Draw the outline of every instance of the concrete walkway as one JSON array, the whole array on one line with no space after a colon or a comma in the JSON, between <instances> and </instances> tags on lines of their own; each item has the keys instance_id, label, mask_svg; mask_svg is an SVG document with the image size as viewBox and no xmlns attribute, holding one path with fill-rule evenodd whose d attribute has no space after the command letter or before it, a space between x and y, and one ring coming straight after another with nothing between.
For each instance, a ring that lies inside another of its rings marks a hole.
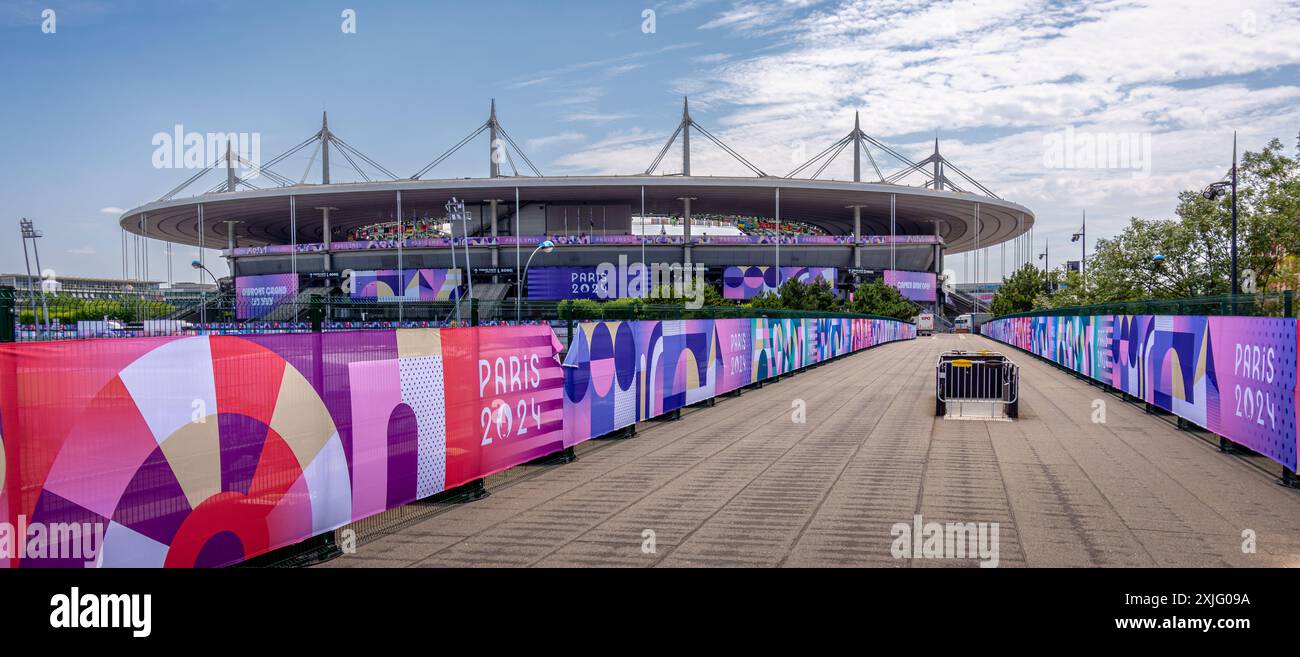
<instances>
[{"instance_id":1,"label":"concrete walkway","mask_svg":"<svg viewBox=\"0 0 1300 657\"><path fill-rule=\"evenodd\" d=\"M1300 491L1287 489L1244 458L1220 454L1210 442L1027 355L1003 346L1022 367L1020 419L1014 422L957 421L934 418L934 359L945 349L1001 348L980 337L945 335L876 348L718 402L715 407L686 410L680 421L643 423L633 440L592 441L579 447L579 460L568 465L536 466L487 480L491 496L473 503L436 505L424 518L360 544L356 551L322 567L592 566L869 566L900 567L971 566L976 560L893 558L891 528L920 514L925 522L998 523L999 566L1300 566ZM1257 552L1243 554L1243 529L1255 532ZM1106 423L1093 423L1094 399L1105 402ZM792 407L802 402L807 421L796 423ZM654 552L645 552L645 530L654 532Z\"/></svg>"}]
</instances>

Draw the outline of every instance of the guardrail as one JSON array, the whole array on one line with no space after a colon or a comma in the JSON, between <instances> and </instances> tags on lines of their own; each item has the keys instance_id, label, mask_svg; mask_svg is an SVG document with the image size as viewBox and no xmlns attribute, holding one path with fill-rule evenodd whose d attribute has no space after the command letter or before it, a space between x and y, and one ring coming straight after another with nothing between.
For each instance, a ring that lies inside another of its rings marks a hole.
<instances>
[{"instance_id":1,"label":"guardrail","mask_svg":"<svg viewBox=\"0 0 1300 657\"><path fill-rule=\"evenodd\" d=\"M294 332L530 324L567 325L577 321L714 319L741 318L798 319L806 318L887 319L868 315L749 307L736 305L689 307L683 303L652 303L633 298L611 302L500 300L425 301L304 294L288 299L263 314L263 319L239 319L240 309L233 293L198 293L100 294L88 296L49 294L33 308L27 296L16 295L12 288L0 288L0 342L15 341L23 342L98 337L144 337L170 335L290 333Z\"/></svg>"},{"instance_id":2,"label":"guardrail","mask_svg":"<svg viewBox=\"0 0 1300 657\"><path fill-rule=\"evenodd\" d=\"M691 405L886 342L914 338L914 326L893 320L827 317L796 319L705 319L586 322L577 325L562 363L560 342L547 325L266 335L165 337L0 345L0 524L11 527L77 527L75 534L51 530L39 553L0 551L0 567L65 566L225 566L315 537L331 537L337 528L406 504L475 486L495 472L572 449L575 444ZM85 551L82 530L99 536Z\"/></svg>"},{"instance_id":3,"label":"guardrail","mask_svg":"<svg viewBox=\"0 0 1300 657\"><path fill-rule=\"evenodd\" d=\"M1297 395L1298 352L1297 320L1287 317L1095 314L1088 315L999 317L983 324L981 334L1025 351L1130 396L1263 455L1283 466L1283 480L1293 484L1297 461L1297 417L1300 413L1300 399Z\"/></svg>"},{"instance_id":4,"label":"guardrail","mask_svg":"<svg viewBox=\"0 0 1300 657\"><path fill-rule=\"evenodd\" d=\"M1297 317L1293 291L1276 292L1167 299L1151 299L1045 309L1002 315L998 318L1056 316L1117 315L1229 315L1275 317Z\"/></svg>"}]
</instances>

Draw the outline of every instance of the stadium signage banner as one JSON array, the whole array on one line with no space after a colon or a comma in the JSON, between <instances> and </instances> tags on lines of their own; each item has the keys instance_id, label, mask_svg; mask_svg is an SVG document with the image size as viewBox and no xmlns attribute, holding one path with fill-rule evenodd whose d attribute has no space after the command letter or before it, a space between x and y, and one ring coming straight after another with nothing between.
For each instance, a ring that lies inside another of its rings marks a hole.
<instances>
[{"instance_id":1,"label":"stadium signage banner","mask_svg":"<svg viewBox=\"0 0 1300 657\"><path fill-rule=\"evenodd\" d=\"M778 276L778 268L771 266L729 266L724 269L723 278L723 298L738 300L752 299L765 293L778 293L780 287L785 281L793 279L806 284L811 284L820 278L826 281L835 290L837 281L837 270L833 267L780 267Z\"/></svg>"},{"instance_id":2,"label":"stadium signage banner","mask_svg":"<svg viewBox=\"0 0 1300 657\"><path fill-rule=\"evenodd\" d=\"M309 538L723 392L868 346L915 337L910 323L862 319L730 319L580 323L562 366L560 343L548 325L80 340L0 346L0 527L20 527L24 550L0 551L0 567L215 567L229 565ZM36 546L26 527L75 527L95 540L74 545L76 532L45 534Z\"/></svg>"},{"instance_id":3,"label":"stadium signage banner","mask_svg":"<svg viewBox=\"0 0 1300 657\"><path fill-rule=\"evenodd\" d=\"M911 300L932 302L936 300L936 274L932 272L921 272L886 269L884 273L884 284L897 288L904 298Z\"/></svg>"},{"instance_id":4,"label":"stadium signage banner","mask_svg":"<svg viewBox=\"0 0 1300 657\"><path fill-rule=\"evenodd\" d=\"M236 277L235 283L236 303L236 319L262 319L284 303L293 299L298 294L299 288L297 275L291 274L273 274Z\"/></svg>"},{"instance_id":5,"label":"stadium signage banner","mask_svg":"<svg viewBox=\"0 0 1300 657\"><path fill-rule=\"evenodd\" d=\"M855 239L849 236L801 235L783 235L779 237L771 235L694 235L688 239L682 235L581 235L472 237L446 238L421 238L366 240L331 242L328 251L348 251L382 249L397 249L400 245L407 249L463 247L467 244L472 247L511 246L534 246L548 239L558 245L572 245L576 246L599 245L621 246L698 244L703 245L839 245L850 246L855 244L869 246L896 245L927 245L940 243L940 239L932 235L864 236ZM292 245L271 245L223 250L223 255L237 257L319 253L327 250L322 242Z\"/></svg>"},{"instance_id":6,"label":"stadium signage banner","mask_svg":"<svg viewBox=\"0 0 1300 657\"><path fill-rule=\"evenodd\" d=\"M1141 399L1270 458L1294 471L1296 467L1297 427L1297 320L1284 318L1125 315L1008 317L987 321L980 329L984 335L1024 350Z\"/></svg>"},{"instance_id":7,"label":"stadium signage banner","mask_svg":"<svg viewBox=\"0 0 1300 657\"><path fill-rule=\"evenodd\" d=\"M527 270L527 291L529 300L598 299L611 298L611 285L617 286L616 282L610 280L608 272L599 270L596 266L576 266L572 267L532 267Z\"/></svg>"},{"instance_id":8,"label":"stadium signage banner","mask_svg":"<svg viewBox=\"0 0 1300 657\"><path fill-rule=\"evenodd\" d=\"M458 298L460 292L462 269L349 270L344 273L343 280L345 288L350 290L350 297L361 299L392 299L400 297L406 300L421 301L446 301Z\"/></svg>"}]
</instances>

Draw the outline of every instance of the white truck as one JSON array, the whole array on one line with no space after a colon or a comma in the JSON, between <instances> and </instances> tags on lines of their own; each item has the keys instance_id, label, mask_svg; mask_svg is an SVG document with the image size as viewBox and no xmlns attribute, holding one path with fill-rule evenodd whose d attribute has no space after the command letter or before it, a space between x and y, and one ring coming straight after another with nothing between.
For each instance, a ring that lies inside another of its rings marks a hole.
<instances>
[{"instance_id":1,"label":"white truck","mask_svg":"<svg viewBox=\"0 0 1300 657\"><path fill-rule=\"evenodd\" d=\"M931 313L923 313L918 315L913 319L916 327L916 332L918 336L934 334L934 315Z\"/></svg>"}]
</instances>

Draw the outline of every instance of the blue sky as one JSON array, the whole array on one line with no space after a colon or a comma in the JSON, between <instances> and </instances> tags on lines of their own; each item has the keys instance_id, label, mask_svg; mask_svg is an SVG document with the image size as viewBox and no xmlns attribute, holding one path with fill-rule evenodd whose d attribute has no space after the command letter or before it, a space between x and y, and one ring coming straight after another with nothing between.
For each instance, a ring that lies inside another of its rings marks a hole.
<instances>
[{"instance_id":1,"label":"blue sky","mask_svg":"<svg viewBox=\"0 0 1300 657\"><path fill-rule=\"evenodd\" d=\"M120 235L112 208L132 208L163 195L191 172L152 167L153 135L182 124L187 132L260 132L264 160L307 138L326 109L336 133L401 176L410 175L480 123L495 96L503 124L546 174L633 173L645 167L673 127L683 94L690 93L694 117L770 173L784 173L849 130L855 108L863 112L864 130L919 159L937 132L947 156L1001 196L1032 207L1040 218L1039 240L1065 245L1086 206L1092 238L1120 228L1130 215L1170 216L1179 190L1210 183L1228 166L1232 129L1241 130L1242 149L1256 149L1273 136L1293 145L1300 125L1300 4L1281 0L1238 3L1155 1L1042 2L993 0L935 3L906 0L677 0L662 2L323 2L12 0L0 6L0 62L6 93L0 111L7 156L0 164L0 224L29 216L46 232L41 261L62 275L120 275ZM1127 168L1063 169L1045 165L1045 146L1068 129L1080 134L1147 137L1151 164L1140 175ZM486 139L433 172L437 178L486 174ZM698 146L694 166L697 173L743 173L723 155ZM0 239L0 271L23 271L20 244ZM294 180L303 175L309 151L275 169ZM343 9L357 11L356 34L341 32ZM43 34L41 12L55 9L57 32ZM162 246L153 244L151 273L162 271ZM823 176L848 177L846 159ZM646 9L655 11L655 31L643 31ZM355 177L335 158L335 180ZM200 192L217 183L215 176L194 186Z\"/></svg>"}]
</instances>

